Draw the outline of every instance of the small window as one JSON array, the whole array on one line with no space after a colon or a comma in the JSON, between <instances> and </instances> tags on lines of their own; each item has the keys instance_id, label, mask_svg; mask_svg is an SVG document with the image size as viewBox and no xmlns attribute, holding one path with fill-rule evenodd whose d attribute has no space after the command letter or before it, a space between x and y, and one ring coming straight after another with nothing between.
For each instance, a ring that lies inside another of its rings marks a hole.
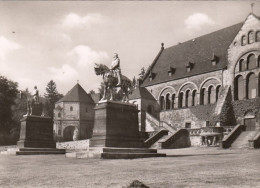
<instances>
[{"instance_id":1,"label":"small window","mask_svg":"<svg viewBox=\"0 0 260 188\"><path fill-rule=\"evenodd\" d=\"M59 111L58 116L59 117L61 117L61 113Z\"/></svg>"},{"instance_id":2,"label":"small window","mask_svg":"<svg viewBox=\"0 0 260 188\"><path fill-rule=\"evenodd\" d=\"M185 126L186 129L191 128L191 123L189 122L187 122L186 121Z\"/></svg>"},{"instance_id":3,"label":"small window","mask_svg":"<svg viewBox=\"0 0 260 188\"><path fill-rule=\"evenodd\" d=\"M73 111L73 107L71 105L70 110L71 111Z\"/></svg>"},{"instance_id":4,"label":"small window","mask_svg":"<svg viewBox=\"0 0 260 188\"><path fill-rule=\"evenodd\" d=\"M241 39L241 44L242 46L246 45L246 36L244 34Z\"/></svg>"},{"instance_id":5,"label":"small window","mask_svg":"<svg viewBox=\"0 0 260 188\"><path fill-rule=\"evenodd\" d=\"M88 108L86 106L85 110L86 114L88 112Z\"/></svg>"},{"instance_id":6,"label":"small window","mask_svg":"<svg viewBox=\"0 0 260 188\"><path fill-rule=\"evenodd\" d=\"M253 31L250 31L248 34L248 43L250 44L254 42L254 38Z\"/></svg>"},{"instance_id":7,"label":"small window","mask_svg":"<svg viewBox=\"0 0 260 188\"><path fill-rule=\"evenodd\" d=\"M260 32L259 30L256 34L256 41L259 42L260 42Z\"/></svg>"}]
</instances>

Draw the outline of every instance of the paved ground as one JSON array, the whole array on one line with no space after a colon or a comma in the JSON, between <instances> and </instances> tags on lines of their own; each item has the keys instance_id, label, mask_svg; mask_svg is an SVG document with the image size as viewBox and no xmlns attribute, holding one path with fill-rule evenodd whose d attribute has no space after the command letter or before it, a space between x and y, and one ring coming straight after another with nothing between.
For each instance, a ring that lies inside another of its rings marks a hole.
<instances>
[{"instance_id":1,"label":"paved ground","mask_svg":"<svg viewBox=\"0 0 260 188\"><path fill-rule=\"evenodd\" d=\"M65 158L64 155L30 156L10 156L0 155L0 187L65 187L104 188L108 187L113 188L120 188L124 187L134 180L138 180L152 188L156 188L193 187L197 188L222 187L232 188L243 187L260 187L260 150L222 150L215 148L186 148L188 149L166 150L162 150L159 152L166 152L169 156L165 158L135 159L129 160L76 159Z\"/></svg>"}]
</instances>

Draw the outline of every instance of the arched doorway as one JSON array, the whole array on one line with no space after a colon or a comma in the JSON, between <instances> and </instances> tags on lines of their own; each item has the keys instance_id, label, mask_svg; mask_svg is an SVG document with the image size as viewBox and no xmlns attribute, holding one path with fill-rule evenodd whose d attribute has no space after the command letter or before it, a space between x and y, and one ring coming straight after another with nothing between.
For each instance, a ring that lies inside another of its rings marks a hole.
<instances>
[{"instance_id":1,"label":"arched doorway","mask_svg":"<svg viewBox=\"0 0 260 188\"><path fill-rule=\"evenodd\" d=\"M256 122L255 115L253 112L254 111L249 110L251 111L246 112L244 116L244 124L246 127L246 131L255 131L256 126Z\"/></svg>"},{"instance_id":2,"label":"arched doorway","mask_svg":"<svg viewBox=\"0 0 260 188\"><path fill-rule=\"evenodd\" d=\"M69 126L65 128L63 132L63 141L73 141L73 135L75 127L73 126Z\"/></svg>"}]
</instances>

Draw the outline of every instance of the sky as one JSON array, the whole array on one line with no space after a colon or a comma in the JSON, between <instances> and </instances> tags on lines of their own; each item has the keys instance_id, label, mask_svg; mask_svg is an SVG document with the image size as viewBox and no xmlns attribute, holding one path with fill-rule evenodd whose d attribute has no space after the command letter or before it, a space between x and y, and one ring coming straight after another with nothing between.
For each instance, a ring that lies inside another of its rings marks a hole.
<instances>
[{"instance_id":1,"label":"sky","mask_svg":"<svg viewBox=\"0 0 260 188\"><path fill-rule=\"evenodd\" d=\"M138 76L142 67L147 69L151 64L161 48L161 42L167 48L194 38L244 21L251 11L250 3L254 3L253 12L260 17L260 2L254 1L0 1L0 75L5 76L19 84L19 89L28 89L32 92L35 84L40 91L40 95L44 95L46 86L50 80L54 80L60 93L65 94L78 82L87 92L98 89L102 78L94 74L94 63L101 63L110 66L115 52L119 55L122 74L131 79Z\"/></svg>"}]
</instances>

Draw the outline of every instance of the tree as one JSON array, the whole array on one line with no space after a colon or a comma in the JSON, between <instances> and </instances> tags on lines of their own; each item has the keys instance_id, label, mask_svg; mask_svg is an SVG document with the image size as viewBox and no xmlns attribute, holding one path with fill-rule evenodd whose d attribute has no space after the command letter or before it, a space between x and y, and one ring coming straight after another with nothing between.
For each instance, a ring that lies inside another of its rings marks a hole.
<instances>
[{"instance_id":1,"label":"tree","mask_svg":"<svg viewBox=\"0 0 260 188\"><path fill-rule=\"evenodd\" d=\"M52 118L53 118L53 111L55 107L55 103L61 98L64 96L58 92L56 87L56 83L52 80L47 84L46 90L46 94L45 92L44 97L48 100L45 102L45 106L47 114Z\"/></svg>"},{"instance_id":2,"label":"tree","mask_svg":"<svg viewBox=\"0 0 260 188\"><path fill-rule=\"evenodd\" d=\"M133 86L135 87L137 83L136 82L136 78L134 77L132 81Z\"/></svg>"},{"instance_id":3,"label":"tree","mask_svg":"<svg viewBox=\"0 0 260 188\"><path fill-rule=\"evenodd\" d=\"M12 81L2 76L0 76L0 131L2 131L9 132L12 127L13 123L13 122L12 118L13 114L12 110L15 104L15 100L18 94L18 88L17 90L18 84L18 83Z\"/></svg>"},{"instance_id":4,"label":"tree","mask_svg":"<svg viewBox=\"0 0 260 188\"><path fill-rule=\"evenodd\" d=\"M89 93L90 95L95 94L96 94L94 90L90 90Z\"/></svg>"}]
</instances>

